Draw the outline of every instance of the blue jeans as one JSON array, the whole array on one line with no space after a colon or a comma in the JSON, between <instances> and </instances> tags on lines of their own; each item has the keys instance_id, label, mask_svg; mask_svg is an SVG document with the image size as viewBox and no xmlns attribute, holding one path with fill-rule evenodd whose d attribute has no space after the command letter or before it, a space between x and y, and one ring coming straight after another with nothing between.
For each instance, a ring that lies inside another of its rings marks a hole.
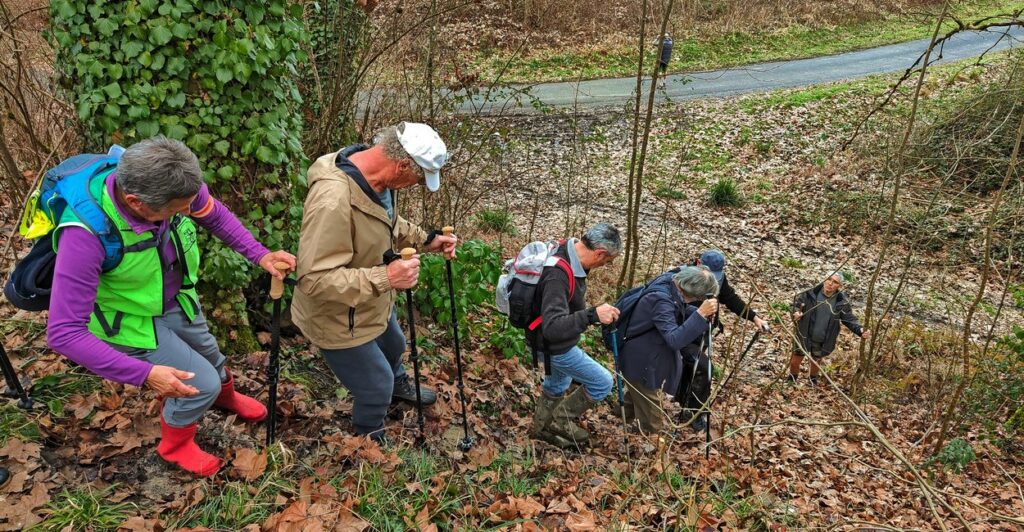
<instances>
[{"instance_id":1,"label":"blue jeans","mask_svg":"<svg viewBox=\"0 0 1024 532\"><path fill-rule=\"evenodd\" d=\"M611 391L613 384L612 374L600 364L590 357L578 346L574 346L568 352L550 356L551 374L544 377L542 388L545 394L552 397L560 397L567 391L574 379L582 384L588 396L595 401L603 400ZM539 353L540 358L548 355Z\"/></svg>"}]
</instances>

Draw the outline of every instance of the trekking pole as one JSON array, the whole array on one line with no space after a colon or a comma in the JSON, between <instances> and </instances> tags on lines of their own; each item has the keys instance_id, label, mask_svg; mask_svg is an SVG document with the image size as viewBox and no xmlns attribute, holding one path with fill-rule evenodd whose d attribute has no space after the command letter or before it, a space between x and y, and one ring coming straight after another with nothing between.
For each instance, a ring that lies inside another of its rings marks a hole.
<instances>
[{"instance_id":1,"label":"trekking pole","mask_svg":"<svg viewBox=\"0 0 1024 532\"><path fill-rule=\"evenodd\" d=\"M459 442L458 446L461 451L465 452L471 449L474 443L469 433L468 420L468 413L464 390L463 368L461 354L459 335L458 318L454 293L452 260L446 257L446 270L450 304L453 336L457 369L457 383L462 410L464 438ZM442 229L444 235L452 235L453 227L447 226Z\"/></svg>"},{"instance_id":2,"label":"trekking pole","mask_svg":"<svg viewBox=\"0 0 1024 532\"><path fill-rule=\"evenodd\" d=\"M713 339L710 327L708 332L707 355L708 359L707 368L708 388L709 396L707 400L706 413L707 418L705 424L706 426L705 431L706 439L705 458L709 458L710 453L711 435L711 406L712 372Z\"/></svg>"},{"instance_id":3,"label":"trekking pole","mask_svg":"<svg viewBox=\"0 0 1024 532\"><path fill-rule=\"evenodd\" d=\"M268 411L266 437L266 443L267 447L273 444L276 434L276 416L277 392L280 370L279 361L280 339L280 329L282 298L284 290L284 281L275 277L271 277L270 297L273 301L270 354L268 368ZM289 264L282 262L275 262L274 267L279 271L287 271Z\"/></svg>"},{"instance_id":4,"label":"trekking pole","mask_svg":"<svg viewBox=\"0 0 1024 532\"><path fill-rule=\"evenodd\" d=\"M413 292L410 287L406 292L407 310L410 335L410 358L413 364L414 371L416 398L417 422L419 430L419 435L418 440L422 442L424 438L425 431L424 427L425 423L424 419L420 387L420 373L419 360L416 342L416 337L414 317L414 311ZM405 261L411 260L416 253L415 248L405 248L401 250L401 258Z\"/></svg>"},{"instance_id":5,"label":"trekking pole","mask_svg":"<svg viewBox=\"0 0 1024 532\"><path fill-rule=\"evenodd\" d=\"M624 397L623 383L620 363L617 327L610 332L612 346L613 358L616 374L616 384L620 414L623 422L623 440L627 455L627 461L629 458L629 453L627 429L628 425L625 414Z\"/></svg>"},{"instance_id":6,"label":"trekking pole","mask_svg":"<svg viewBox=\"0 0 1024 532\"><path fill-rule=\"evenodd\" d=\"M7 388L3 393L4 396L12 398L19 398L17 406L22 409L28 410L32 408L33 402L22 385L1 341L0 343L0 369L2 369L7 386Z\"/></svg>"}]
</instances>

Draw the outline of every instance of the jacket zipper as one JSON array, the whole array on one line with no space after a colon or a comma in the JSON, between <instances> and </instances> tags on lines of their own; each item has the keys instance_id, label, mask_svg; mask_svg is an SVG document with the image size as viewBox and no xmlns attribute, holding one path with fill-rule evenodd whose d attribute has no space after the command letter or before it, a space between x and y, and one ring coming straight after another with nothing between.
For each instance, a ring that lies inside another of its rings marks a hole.
<instances>
[{"instance_id":1,"label":"jacket zipper","mask_svg":"<svg viewBox=\"0 0 1024 532\"><path fill-rule=\"evenodd\" d=\"M354 338L354 332L355 318L356 308L351 306L348 312L349 328L350 335Z\"/></svg>"}]
</instances>

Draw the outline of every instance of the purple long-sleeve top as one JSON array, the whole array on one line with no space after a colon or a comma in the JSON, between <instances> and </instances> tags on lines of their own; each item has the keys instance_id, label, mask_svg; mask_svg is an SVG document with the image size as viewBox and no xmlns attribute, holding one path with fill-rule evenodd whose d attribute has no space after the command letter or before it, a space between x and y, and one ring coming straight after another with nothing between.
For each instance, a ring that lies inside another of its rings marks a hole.
<instances>
[{"instance_id":1,"label":"purple long-sleeve top","mask_svg":"<svg viewBox=\"0 0 1024 532\"><path fill-rule=\"evenodd\" d=\"M144 384L153 365L113 349L87 329L96 298L104 255L104 249L98 238L82 227L70 226L61 230L53 281L47 333L48 342L51 348L103 378L140 387ZM253 237L230 210L211 196L205 183L190 205L190 217L199 225L210 231L218 238L255 264L269 251ZM165 263L163 279L164 313L177 304L176 296L182 284L182 275L173 244L169 239L160 250ZM147 231L168 231L168 221L154 223L134 217L121 205L114 190L115 172L106 177L106 186L118 211L137 235Z\"/></svg>"}]
</instances>

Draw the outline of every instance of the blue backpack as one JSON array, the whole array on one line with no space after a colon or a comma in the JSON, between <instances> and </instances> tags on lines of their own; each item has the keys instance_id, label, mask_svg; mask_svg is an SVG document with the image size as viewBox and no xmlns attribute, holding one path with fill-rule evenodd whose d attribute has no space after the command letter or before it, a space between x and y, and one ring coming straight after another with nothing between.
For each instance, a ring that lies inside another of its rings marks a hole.
<instances>
[{"instance_id":1,"label":"blue backpack","mask_svg":"<svg viewBox=\"0 0 1024 532\"><path fill-rule=\"evenodd\" d=\"M114 144L106 154L80 154L68 158L46 172L38 189L30 196L21 220L20 231L24 237L37 239L28 255L17 263L3 290L7 299L18 308L30 311L48 310L56 255L52 239L54 231L59 224L65 209L70 208L77 217L102 243L105 255L102 271L109 271L118 266L123 258L124 246L119 232L90 191L90 182L93 177L116 166L124 149Z\"/></svg>"},{"instance_id":2,"label":"blue backpack","mask_svg":"<svg viewBox=\"0 0 1024 532\"><path fill-rule=\"evenodd\" d=\"M614 305L620 311L619 318L611 324L602 326L602 340L605 346L614 353L618 353L627 341L647 333L656 328L653 324L644 330L627 335L633 313L641 298L654 290L658 290L663 288L665 277L670 276L678 272L680 268L674 268L643 285L633 287L622 294Z\"/></svg>"}]
</instances>

